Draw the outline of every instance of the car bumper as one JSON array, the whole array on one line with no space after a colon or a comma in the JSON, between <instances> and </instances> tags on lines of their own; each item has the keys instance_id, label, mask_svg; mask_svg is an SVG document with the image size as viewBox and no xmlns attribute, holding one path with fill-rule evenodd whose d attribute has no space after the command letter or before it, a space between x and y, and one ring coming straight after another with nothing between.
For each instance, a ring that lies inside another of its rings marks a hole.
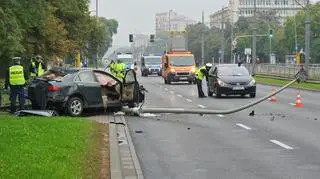
<instances>
[{"instance_id":1,"label":"car bumper","mask_svg":"<svg viewBox=\"0 0 320 179\"><path fill-rule=\"evenodd\" d=\"M170 74L169 77L171 80L171 81L175 82L184 81L193 81L195 80L195 76L194 74L186 75L180 75Z\"/></svg>"},{"instance_id":2,"label":"car bumper","mask_svg":"<svg viewBox=\"0 0 320 179\"><path fill-rule=\"evenodd\" d=\"M157 68L149 68L151 69L146 69L143 71L144 73L149 75L156 74L161 74L161 69Z\"/></svg>"},{"instance_id":3,"label":"car bumper","mask_svg":"<svg viewBox=\"0 0 320 179\"><path fill-rule=\"evenodd\" d=\"M222 94L231 95L236 95L251 94L256 93L256 86L245 86L244 89L235 89L233 88L237 86L223 87L220 86L219 88L219 92Z\"/></svg>"}]
</instances>

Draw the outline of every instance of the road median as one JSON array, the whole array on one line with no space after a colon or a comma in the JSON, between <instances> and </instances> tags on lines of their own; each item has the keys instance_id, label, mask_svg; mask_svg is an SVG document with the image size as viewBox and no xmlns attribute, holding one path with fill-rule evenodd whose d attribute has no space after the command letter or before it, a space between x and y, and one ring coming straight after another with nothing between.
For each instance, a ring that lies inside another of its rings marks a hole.
<instances>
[{"instance_id":1,"label":"road median","mask_svg":"<svg viewBox=\"0 0 320 179\"><path fill-rule=\"evenodd\" d=\"M283 86L287 84L290 80L279 78L268 77L257 75L256 74L255 79L258 84L270 85L275 86ZM291 86L291 88L295 88L297 89L313 91L320 92L320 83L314 82L305 82L301 83L297 83Z\"/></svg>"}]
</instances>

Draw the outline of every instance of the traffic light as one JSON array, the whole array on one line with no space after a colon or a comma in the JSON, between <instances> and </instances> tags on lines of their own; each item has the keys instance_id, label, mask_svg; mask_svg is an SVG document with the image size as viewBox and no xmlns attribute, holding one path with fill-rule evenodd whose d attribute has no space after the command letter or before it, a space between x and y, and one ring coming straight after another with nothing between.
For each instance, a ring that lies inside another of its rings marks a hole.
<instances>
[{"instance_id":1,"label":"traffic light","mask_svg":"<svg viewBox=\"0 0 320 179\"><path fill-rule=\"evenodd\" d=\"M155 40L155 36L156 35L152 34L150 36L150 42L154 42Z\"/></svg>"},{"instance_id":2,"label":"traffic light","mask_svg":"<svg viewBox=\"0 0 320 179\"><path fill-rule=\"evenodd\" d=\"M129 42L133 42L133 34L129 34Z\"/></svg>"},{"instance_id":3,"label":"traffic light","mask_svg":"<svg viewBox=\"0 0 320 179\"><path fill-rule=\"evenodd\" d=\"M269 31L269 37L272 38L273 36L273 30L271 28Z\"/></svg>"}]
</instances>

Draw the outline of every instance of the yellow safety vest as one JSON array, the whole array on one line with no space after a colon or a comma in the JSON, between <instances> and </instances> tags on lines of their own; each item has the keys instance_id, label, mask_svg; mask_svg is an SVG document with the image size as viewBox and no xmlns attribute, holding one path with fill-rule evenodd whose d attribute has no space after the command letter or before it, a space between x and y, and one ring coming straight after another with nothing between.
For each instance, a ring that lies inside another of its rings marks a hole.
<instances>
[{"instance_id":1,"label":"yellow safety vest","mask_svg":"<svg viewBox=\"0 0 320 179\"><path fill-rule=\"evenodd\" d=\"M118 65L117 63L115 67L116 75L118 78L124 78L125 74L124 75L125 70L125 66L127 66L123 63L118 63Z\"/></svg>"},{"instance_id":2,"label":"yellow safety vest","mask_svg":"<svg viewBox=\"0 0 320 179\"><path fill-rule=\"evenodd\" d=\"M9 68L9 81L10 85L23 85L25 84L24 71L23 67L20 65L14 65Z\"/></svg>"},{"instance_id":3,"label":"yellow safety vest","mask_svg":"<svg viewBox=\"0 0 320 179\"><path fill-rule=\"evenodd\" d=\"M196 70L195 75L196 73L196 78L199 80L203 80L204 76L206 75L200 71L207 68L204 66L200 68Z\"/></svg>"},{"instance_id":4,"label":"yellow safety vest","mask_svg":"<svg viewBox=\"0 0 320 179\"><path fill-rule=\"evenodd\" d=\"M37 76L36 75L36 73L32 72L30 72L30 76L33 77ZM35 62L31 62L33 70L35 68L36 68Z\"/></svg>"},{"instance_id":5,"label":"yellow safety vest","mask_svg":"<svg viewBox=\"0 0 320 179\"><path fill-rule=\"evenodd\" d=\"M44 72L43 67L42 69L42 65L43 64L39 63L38 72L38 76L41 76Z\"/></svg>"}]
</instances>

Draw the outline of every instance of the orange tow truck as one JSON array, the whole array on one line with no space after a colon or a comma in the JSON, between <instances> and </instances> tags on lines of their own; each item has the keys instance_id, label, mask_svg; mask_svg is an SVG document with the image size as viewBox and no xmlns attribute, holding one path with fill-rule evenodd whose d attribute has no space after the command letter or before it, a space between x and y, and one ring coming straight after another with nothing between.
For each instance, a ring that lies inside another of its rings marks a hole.
<instances>
[{"instance_id":1,"label":"orange tow truck","mask_svg":"<svg viewBox=\"0 0 320 179\"><path fill-rule=\"evenodd\" d=\"M178 82L182 81L189 82L189 84L191 84L195 82L195 73L196 69L194 56L190 51L184 50L171 50L163 55L162 58L162 75L165 84L170 84L173 82Z\"/></svg>"}]
</instances>

